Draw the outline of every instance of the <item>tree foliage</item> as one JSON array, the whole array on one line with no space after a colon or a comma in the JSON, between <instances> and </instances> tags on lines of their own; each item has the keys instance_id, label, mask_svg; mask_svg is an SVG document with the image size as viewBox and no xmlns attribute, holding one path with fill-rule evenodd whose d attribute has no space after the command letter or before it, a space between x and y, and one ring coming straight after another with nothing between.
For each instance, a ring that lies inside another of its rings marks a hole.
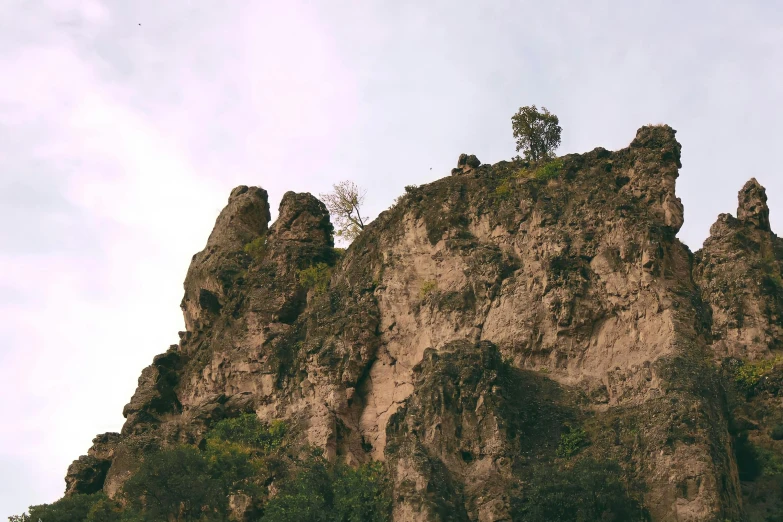
<instances>
[{"instance_id":1,"label":"tree foliage","mask_svg":"<svg viewBox=\"0 0 783 522\"><path fill-rule=\"evenodd\" d=\"M281 445L286 432L285 424L278 420L266 425L255 414L245 414L240 416L219 421L206 434L207 443L204 450L185 445L167 449L147 456L138 471L125 483L124 492L129 504L149 518L164 520L171 516L184 521L210 521L227 520L229 495L241 493L258 498L262 492L262 485L255 479L264 467L264 458L268 453Z\"/></svg>"},{"instance_id":2,"label":"tree foliage","mask_svg":"<svg viewBox=\"0 0 783 522\"><path fill-rule=\"evenodd\" d=\"M555 151L561 142L561 130L558 117L550 112L544 107L539 112L534 104L533 106L521 107L517 113L512 116L512 124L513 134L516 141L516 151L522 150L526 159L535 162L552 158Z\"/></svg>"},{"instance_id":3,"label":"tree foliage","mask_svg":"<svg viewBox=\"0 0 783 522\"><path fill-rule=\"evenodd\" d=\"M389 484L382 465L378 463L367 464L354 469L347 466L331 464L317 451L309 455L295 475L290 479L282 484L280 493L271 499L265 508L262 522L384 522L390 520L391 508L391 500Z\"/></svg>"},{"instance_id":4,"label":"tree foliage","mask_svg":"<svg viewBox=\"0 0 783 522\"><path fill-rule=\"evenodd\" d=\"M63 498L51 504L46 504L30 507L27 513L8 517L9 522L38 522L38 520L49 522L132 522L141 521L132 510L127 510L123 513L119 504L109 499L102 493L94 494L77 494Z\"/></svg>"},{"instance_id":5,"label":"tree foliage","mask_svg":"<svg viewBox=\"0 0 783 522\"><path fill-rule=\"evenodd\" d=\"M523 497L515 499L513 519L516 522L640 522L649 520L649 516L637 500L630 496L625 485L621 480L622 474L620 467L614 462L601 462L591 459L582 459L569 468L558 469L551 466L541 466L535 470Z\"/></svg>"},{"instance_id":6,"label":"tree foliage","mask_svg":"<svg viewBox=\"0 0 783 522\"><path fill-rule=\"evenodd\" d=\"M354 240L365 227L367 218L361 215L361 208L367 193L351 181L343 181L333 186L333 192L319 195L333 216L337 225L337 236L350 241Z\"/></svg>"},{"instance_id":7,"label":"tree foliage","mask_svg":"<svg viewBox=\"0 0 783 522\"><path fill-rule=\"evenodd\" d=\"M147 456L139 469L124 485L124 492L132 507L144 513L145 517L154 520L167 520L171 517L188 522L200 520L220 520L219 514L227 512L229 491L226 487L225 477L216 476L222 474L218 466L214 466L197 448L190 446L180 446L151 454Z\"/></svg>"},{"instance_id":8,"label":"tree foliage","mask_svg":"<svg viewBox=\"0 0 783 522\"><path fill-rule=\"evenodd\" d=\"M302 448L290 447L286 441L287 426L281 420L265 424L253 413L218 421L205 435L205 444L200 447L185 445L166 448L145 455L139 468L125 483L120 496L114 501L102 493L68 496L50 505L34 506L26 513L8 518L12 522L84 522L158 522L168 520L183 522L226 522L233 520L229 504L230 496L240 494L250 499L250 519L277 522L297 521L354 522L383 522L389 519L391 504L387 480L382 466L378 463L362 466L356 469L328 462L318 450L305 451L306 458L300 459L290 454L299 452ZM280 492L269 501L268 485L274 482Z\"/></svg>"},{"instance_id":9,"label":"tree foliage","mask_svg":"<svg viewBox=\"0 0 783 522\"><path fill-rule=\"evenodd\" d=\"M237 417L221 420L207 433L207 440L213 441L217 440L240 444L265 452L280 446L286 433L286 425L283 421L275 420L268 424L263 423L255 414L244 414Z\"/></svg>"},{"instance_id":10,"label":"tree foliage","mask_svg":"<svg viewBox=\"0 0 783 522\"><path fill-rule=\"evenodd\" d=\"M377 461L354 469L346 466L338 466L335 473L334 488L334 506L336 515L335 522L384 522L390 519L391 507L390 485L382 464Z\"/></svg>"}]
</instances>

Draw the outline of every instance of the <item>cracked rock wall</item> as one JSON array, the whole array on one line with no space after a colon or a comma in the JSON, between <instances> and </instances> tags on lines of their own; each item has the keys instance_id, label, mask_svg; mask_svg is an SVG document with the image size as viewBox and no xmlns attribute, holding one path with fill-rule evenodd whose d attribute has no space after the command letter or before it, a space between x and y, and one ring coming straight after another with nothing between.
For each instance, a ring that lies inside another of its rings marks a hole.
<instances>
[{"instance_id":1,"label":"cracked rock wall","mask_svg":"<svg viewBox=\"0 0 783 522\"><path fill-rule=\"evenodd\" d=\"M127 420L122 432L97 438L88 456L73 463L66 479L69 493L101 489L114 496L148 449L178 442L198 443L211 423L239 412L256 412L262 419L284 419L300 428L304 440L325 450L328 457L354 463L385 460L395 483L395 520L510 520L510 499L524 487L530 463L554 459L557 442L569 422L584 425L593 440L585 454L618 460L628 475L646 486L644 501L656 521L740 520L744 502L733 449L732 410L718 363L720 353L751 359L771 357L781 344L780 242L770 230L764 190L752 179L741 192L738 218L721 215L704 249L694 256L675 236L683 222L683 207L675 192L681 153L674 130L665 125L642 127L626 149L563 156L553 177L521 161L485 165L467 154L449 177L411 190L368 226L344 254L333 248L331 223L325 205L309 194L285 193L277 221L270 226L268 195L261 187L234 188L203 251L193 256L181 305L187 325L178 342L143 371L136 392L124 410ZM301 284L300 271L321 264L328 268L326 290Z\"/></svg>"}]
</instances>

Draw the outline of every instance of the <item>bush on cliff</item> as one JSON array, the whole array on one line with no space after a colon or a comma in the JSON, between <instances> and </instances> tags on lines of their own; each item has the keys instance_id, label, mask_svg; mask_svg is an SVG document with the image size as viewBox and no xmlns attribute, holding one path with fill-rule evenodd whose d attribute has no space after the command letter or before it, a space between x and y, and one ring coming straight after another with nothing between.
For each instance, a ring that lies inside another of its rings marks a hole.
<instances>
[{"instance_id":1,"label":"bush on cliff","mask_svg":"<svg viewBox=\"0 0 783 522\"><path fill-rule=\"evenodd\" d=\"M280 492L265 506L262 522L383 522L390 520L391 504L388 481L381 463L366 464L356 469L341 465L330 464L319 452L315 450L302 464L300 469L287 481L283 482Z\"/></svg>"},{"instance_id":2,"label":"bush on cliff","mask_svg":"<svg viewBox=\"0 0 783 522\"><path fill-rule=\"evenodd\" d=\"M250 512L268 522L383 522L389 519L391 503L383 467L377 463L362 466L357 469L330 463L317 451L311 449L303 461L286 454L288 449L297 454L302 448L287 448L285 443L286 425L281 422L263 423L253 413L219 421L207 432L203 449L189 445L180 445L147 454L138 470L123 486L122 503L109 499L102 493L66 497L52 504L31 507L29 513L10 517L11 522L75 522L156 522L175 519L184 522L225 522L233 520L229 504L229 496L240 494L250 499ZM275 483L279 493L267 502L269 483Z\"/></svg>"},{"instance_id":3,"label":"bush on cliff","mask_svg":"<svg viewBox=\"0 0 783 522\"><path fill-rule=\"evenodd\" d=\"M550 465L538 467L533 473L523 497L514 500L513 521L518 522L637 522L648 521L649 517L638 501L631 497L621 479L623 472L617 464L610 462L601 462L591 459L581 459L572 466L559 469Z\"/></svg>"},{"instance_id":4,"label":"bush on cliff","mask_svg":"<svg viewBox=\"0 0 783 522\"><path fill-rule=\"evenodd\" d=\"M36 522L40 521L54 522L146 522L130 509L123 510L119 504L109 499L102 493L94 494L77 494L63 498L51 504L46 504L30 507L28 513L8 517L9 522Z\"/></svg>"}]
</instances>

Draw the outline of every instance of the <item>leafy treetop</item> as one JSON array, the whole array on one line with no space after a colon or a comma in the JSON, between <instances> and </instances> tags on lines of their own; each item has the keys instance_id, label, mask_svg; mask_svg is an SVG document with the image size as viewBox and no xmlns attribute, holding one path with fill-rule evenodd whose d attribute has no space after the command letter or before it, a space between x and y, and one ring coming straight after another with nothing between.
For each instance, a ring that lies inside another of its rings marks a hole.
<instances>
[{"instance_id":1,"label":"leafy treetop","mask_svg":"<svg viewBox=\"0 0 783 522\"><path fill-rule=\"evenodd\" d=\"M513 134L517 144L516 151L524 151L525 158L530 161L536 162L546 159L550 159L554 156L554 152L561 143L561 130L558 117L550 112L544 107L539 112L535 105L522 107L512 117L512 124Z\"/></svg>"}]
</instances>

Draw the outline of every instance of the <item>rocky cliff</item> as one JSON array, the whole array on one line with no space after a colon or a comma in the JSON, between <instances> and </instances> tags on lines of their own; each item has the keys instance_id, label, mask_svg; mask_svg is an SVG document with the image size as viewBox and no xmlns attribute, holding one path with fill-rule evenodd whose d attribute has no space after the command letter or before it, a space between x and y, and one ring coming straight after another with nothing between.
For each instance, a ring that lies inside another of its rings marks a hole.
<instances>
[{"instance_id":1,"label":"rocky cliff","mask_svg":"<svg viewBox=\"0 0 783 522\"><path fill-rule=\"evenodd\" d=\"M702 250L693 255L675 236L683 222L683 207L675 192L681 148L670 126L642 127L628 148L568 155L538 168L518 161L487 165L466 154L449 177L409 190L393 207L379 215L344 253L333 248L332 227L325 205L309 194L285 193L272 226L266 190L242 186L233 190L204 249L192 258L181 305L187 329L178 342L142 372L137 390L126 407L122 433L97 436L91 449L68 469L66 494L102 491L115 496L148 449L179 443L199 444L210 424L239 412L254 412L263 420L282 419L298 427L302 440L323 449L329 458L359 465L374 459L385 462L394 486L393 520L514 520L514 499L529 486L535 466L567 460L557 445L577 425L586 437L577 456L616 460L655 521L775 520L783 471L763 463L783 455L783 444L770 431L783 421L778 355L783 347L783 243L770 229L764 189L753 179L741 191L737 217L721 214ZM301 273L318 266L319 285L304 284ZM747 459L755 459L756 473L746 473Z\"/></svg>"}]
</instances>

